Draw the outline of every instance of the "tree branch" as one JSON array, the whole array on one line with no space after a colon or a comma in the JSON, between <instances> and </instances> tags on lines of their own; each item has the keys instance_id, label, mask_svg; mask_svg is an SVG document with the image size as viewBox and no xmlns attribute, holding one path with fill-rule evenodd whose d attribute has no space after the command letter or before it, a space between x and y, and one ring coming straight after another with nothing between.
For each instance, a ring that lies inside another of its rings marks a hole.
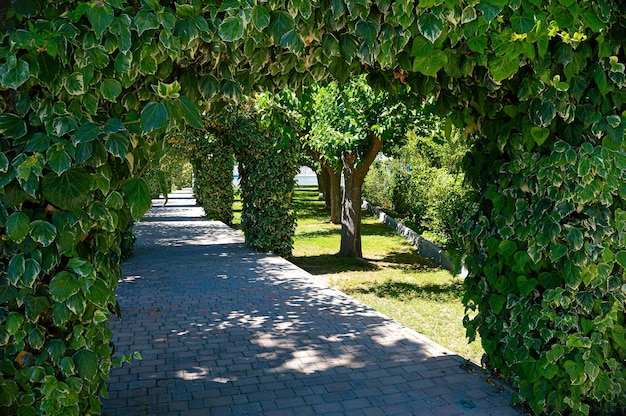
<instances>
[{"instance_id":1,"label":"tree branch","mask_svg":"<svg viewBox=\"0 0 626 416\"><path fill-rule=\"evenodd\" d=\"M383 144L383 140L377 135L373 132L371 132L371 138L370 145L362 163L357 166L355 170L355 174L361 175L365 175L381 149Z\"/></svg>"}]
</instances>

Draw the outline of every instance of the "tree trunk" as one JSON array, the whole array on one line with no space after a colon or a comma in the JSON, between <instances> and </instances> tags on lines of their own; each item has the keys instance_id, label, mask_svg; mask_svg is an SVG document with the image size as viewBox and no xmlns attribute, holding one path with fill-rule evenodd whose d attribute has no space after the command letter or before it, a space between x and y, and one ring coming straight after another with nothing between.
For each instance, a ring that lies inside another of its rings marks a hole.
<instances>
[{"instance_id":1,"label":"tree trunk","mask_svg":"<svg viewBox=\"0 0 626 416\"><path fill-rule=\"evenodd\" d=\"M328 172L321 163L321 174L318 174L318 180L319 190L325 202L326 208L330 208L331 204L330 201L330 176Z\"/></svg>"},{"instance_id":2,"label":"tree trunk","mask_svg":"<svg viewBox=\"0 0 626 416\"><path fill-rule=\"evenodd\" d=\"M344 187L341 221L342 225L341 242L339 256L346 257L362 257L361 230L361 192L364 176L357 174L355 166L355 156L350 152L345 152L342 156L343 161Z\"/></svg>"},{"instance_id":3,"label":"tree trunk","mask_svg":"<svg viewBox=\"0 0 626 416\"><path fill-rule=\"evenodd\" d=\"M342 201L341 184L341 173L336 171L329 165L324 169L328 171L329 179L329 183L328 202L330 206L331 214L330 222L334 224L341 224Z\"/></svg>"},{"instance_id":4,"label":"tree trunk","mask_svg":"<svg viewBox=\"0 0 626 416\"><path fill-rule=\"evenodd\" d=\"M362 185L369 169L375 158L382 146L382 139L372 133L372 136L369 149L365 155L361 164L357 166L357 159L353 152L343 152L342 155L344 182L344 187L342 209L342 228L340 250L338 255L344 257L362 257L361 228L361 203Z\"/></svg>"}]
</instances>

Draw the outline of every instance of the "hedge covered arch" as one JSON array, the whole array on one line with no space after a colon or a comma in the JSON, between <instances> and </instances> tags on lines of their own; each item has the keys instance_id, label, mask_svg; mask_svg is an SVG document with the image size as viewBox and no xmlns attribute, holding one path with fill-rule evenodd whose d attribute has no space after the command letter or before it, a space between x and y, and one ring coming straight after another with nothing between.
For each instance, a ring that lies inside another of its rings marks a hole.
<instances>
[{"instance_id":1,"label":"hedge covered arch","mask_svg":"<svg viewBox=\"0 0 626 416\"><path fill-rule=\"evenodd\" d=\"M107 321L117 307L113 291L120 276L119 251L120 232L132 218L139 219L151 204L147 187L137 175L149 161L162 155L164 134L187 125L203 128L197 103L211 110L258 89L297 88L331 76L343 82L352 74L367 72L372 86L393 89L406 82L420 96L436 96L440 112L464 129L474 146L464 163L468 178L483 195L463 227L469 274L465 303L479 313L466 321L470 334L480 333L492 365L510 377L535 412L613 413L625 407L626 342L624 329L626 248L625 239L626 149L623 141L625 4L620 0L581 1L499 0L442 1L380 0L230 0L222 1L114 0L70 1L16 0L0 5L0 257L0 409L13 415L100 413L99 397L112 364L124 358L113 358Z\"/></svg>"}]
</instances>

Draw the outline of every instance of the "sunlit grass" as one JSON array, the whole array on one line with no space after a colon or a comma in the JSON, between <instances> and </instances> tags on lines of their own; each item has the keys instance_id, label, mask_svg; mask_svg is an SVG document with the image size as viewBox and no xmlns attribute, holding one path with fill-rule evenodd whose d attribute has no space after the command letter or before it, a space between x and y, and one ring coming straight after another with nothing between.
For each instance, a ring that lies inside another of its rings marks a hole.
<instances>
[{"instance_id":1,"label":"sunlit grass","mask_svg":"<svg viewBox=\"0 0 626 416\"><path fill-rule=\"evenodd\" d=\"M336 287L384 314L421 333L436 342L470 360L479 363L484 352L479 342L468 344L462 322L464 310L461 300L463 290L462 279L453 277L449 272L436 267L428 260L416 254L414 248L403 238L364 212L362 222L362 237L363 259L346 259L334 255L339 251L341 226L329 223L329 216L314 187L301 187L296 190L294 199L298 220L298 224L295 235L292 262L314 275L325 278Z\"/></svg>"}]
</instances>

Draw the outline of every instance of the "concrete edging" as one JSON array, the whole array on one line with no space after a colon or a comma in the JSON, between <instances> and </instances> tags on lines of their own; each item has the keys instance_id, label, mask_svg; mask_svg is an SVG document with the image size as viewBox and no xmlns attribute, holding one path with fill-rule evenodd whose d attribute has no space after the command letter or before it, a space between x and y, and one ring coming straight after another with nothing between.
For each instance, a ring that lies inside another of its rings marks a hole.
<instances>
[{"instance_id":1,"label":"concrete edging","mask_svg":"<svg viewBox=\"0 0 626 416\"><path fill-rule=\"evenodd\" d=\"M455 267L451 260L446 256L445 251L435 244L385 213L378 207L373 205L369 201L363 200L363 207L367 209L371 214L377 217L380 222L385 224L390 228L394 230L399 234L406 238L408 242L414 246L419 254L433 261L442 267L454 273ZM461 275L465 274L461 271Z\"/></svg>"}]
</instances>

